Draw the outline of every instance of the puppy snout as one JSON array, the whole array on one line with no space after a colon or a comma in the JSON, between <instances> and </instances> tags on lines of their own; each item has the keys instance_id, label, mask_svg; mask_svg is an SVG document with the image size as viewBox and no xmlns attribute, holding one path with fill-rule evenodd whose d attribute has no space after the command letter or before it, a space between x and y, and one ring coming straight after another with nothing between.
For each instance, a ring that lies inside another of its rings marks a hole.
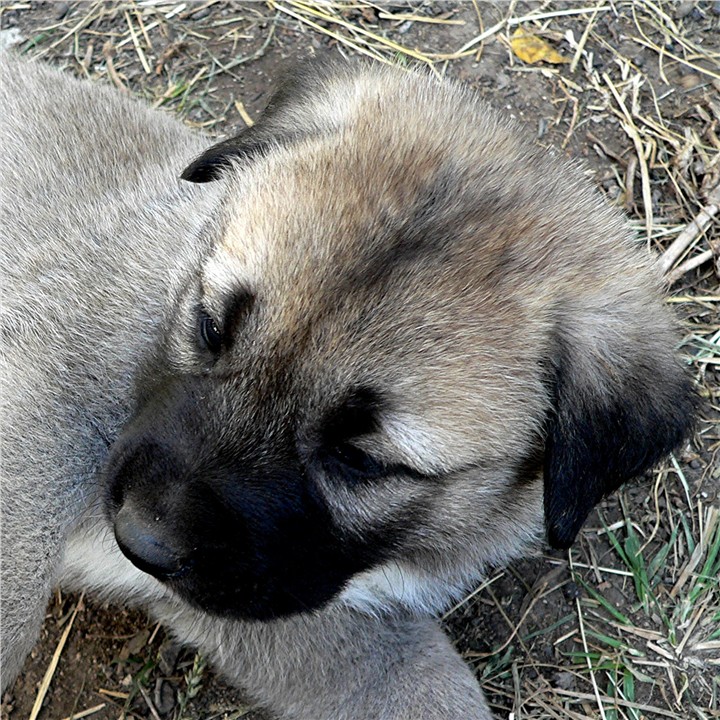
<instances>
[{"instance_id":1,"label":"puppy snout","mask_svg":"<svg viewBox=\"0 0 720 720\"><path fill-rule=\"evenodd\" d=\"M131 500L125 503L117 513L114 525L115 538L121 550L132 563L141 570L161 580L177 577L189 569L189 560L185 557L181 548L173 547L172 539L166 537L159 517L149 517L138 509Z\"/></svg>"},{"instance_id":2,"label":"puppy snout","mask_svg":"<svg viewBox=\"0 0 720 720\"><path fill-rule=\"evenodd\" d=\"M185 573L190 567L190 550L183 538L182 529L188 524L184 462L173 452L148 437L129 437L118 449L109 466L109 510L117 543L123 553L141 570L161 580L175 578Z\"/></svg>"}]
</instances>

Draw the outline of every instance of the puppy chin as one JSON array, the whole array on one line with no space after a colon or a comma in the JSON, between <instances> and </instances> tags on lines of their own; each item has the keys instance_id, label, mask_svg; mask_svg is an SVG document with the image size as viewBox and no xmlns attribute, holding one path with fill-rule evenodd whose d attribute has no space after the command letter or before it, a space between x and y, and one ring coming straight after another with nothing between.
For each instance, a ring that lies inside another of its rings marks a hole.
<instances>
[{"instance_id":1,"label":"puppy chin","mask_svg":"<svg viewBox=\"0 0 720 720\"><path fill-rule=\"evenodd\" d=\"M389 562L370 570L359 574L350 580L337 598L337 602L364 613L372 615L381 615L398 606L416 615L436 614L463 596L467 588L476 578L465 578L465 582L451 583L438 578L432 578L420 570L400 562Z\"/></svg>"}]
</instances>

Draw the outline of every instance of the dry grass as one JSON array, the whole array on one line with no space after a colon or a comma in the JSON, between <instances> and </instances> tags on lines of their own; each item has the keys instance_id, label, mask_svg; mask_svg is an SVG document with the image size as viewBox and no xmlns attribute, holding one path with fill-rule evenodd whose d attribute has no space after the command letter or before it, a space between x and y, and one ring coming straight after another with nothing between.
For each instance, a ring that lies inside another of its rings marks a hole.
<instances>
[{"instance_id":1,"label":"dry grass","mask_svg":"<svg viewBox=\"0 0 720 720\"><path fill-rule=\"evenodd\" d=\"M258 108L252 92L243 93L257 67L274 66L273 53L330 45L347 54L361 54L385 62L424 66L439 75L461 75L471 81L489 67L491 75L511 77L505 87L480 84L494 102L510 106L538 125L539 141L586 154L609 201L624 206L640 238L660 257L683 328L682 348L706 403L693 444L654 473L650 483L635 483L602 506L577 545L566 556L553 555L528 564L527 577L512 569L499 572L449 613L445 619L500 712L515 718L687 719L720 717L720 500L719 434L720 326L718 272L720 249L720 22L712 2L680 5L662 0L590 0L586 3L404 3L269 1L265 3L167 2L71 3L66 13L21 2L1 3L3 18L17 17L26 54L69 65L77 73L107 81L181 115L188 123L211 133L250 124ZM511 52L510 37L516 28L535 34L565 54L567 63L526 66ZM174 715L185 716L202 683L203 666L189 667ZM532 115L542 103L556 111L549 119ZM105 705L80 708L74 717L91 716ZM543 94L525 100L524 91L539 86ZM471 625L480 616L493 632ZM158 715L145 692L149 716Z\"/></svg>"}]
</instances>

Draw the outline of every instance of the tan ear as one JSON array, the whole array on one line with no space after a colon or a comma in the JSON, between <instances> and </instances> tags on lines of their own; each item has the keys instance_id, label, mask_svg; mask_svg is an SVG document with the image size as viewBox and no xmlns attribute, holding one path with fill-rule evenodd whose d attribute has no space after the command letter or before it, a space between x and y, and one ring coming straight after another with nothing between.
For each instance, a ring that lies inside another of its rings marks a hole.
<instances>
[{"instance_id":1,"label":"tan ear","mask_svg":"<svg viewBox=\"0 0 720 720\"><path fill-rule=\"evenodd\" d=\"M183 171L181 178L190 182L203 183L219 179L231 165L250 161L267 152L274 146L291 144L305 137L323 132L324 119L314 112L303 112L302 107L310 105L309 101L313 96L324 92L328 82L334 77L347 73L351 65L342 59L328 56L321 56L312 60L306 61L286 72L283 79L273 93L264 111L256 123L236 136L212 146L198 157Z\"/></svg>"},{"instance_id":2,"label":"tan ear","mask_svg":"<svg viewBox=\"0 0 720 720\"><path fill-rule=\"evenodd\" d=\"M674 357L670 346L651 341L645 346L616 347L605 357L587 357L591 350L560 341L555 369L555 408L549 422L545 460L544 500L546 525L549 543L556 548L569 548L595 503L626 481L645 472L664 456L680 445L691 431L697 401L689 379Z\"/></svg>"}]
</instances>

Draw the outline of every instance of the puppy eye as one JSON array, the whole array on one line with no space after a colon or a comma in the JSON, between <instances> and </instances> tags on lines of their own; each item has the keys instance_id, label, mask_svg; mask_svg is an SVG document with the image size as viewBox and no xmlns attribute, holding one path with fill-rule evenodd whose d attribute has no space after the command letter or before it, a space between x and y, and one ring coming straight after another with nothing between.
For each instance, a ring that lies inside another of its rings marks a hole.
<instances>
[{"instance_id":1,"label":"puppy eye","mask_svg":"<svg viewBox=\"0 0 720 720\"><path fill-rule=\"evenodd\" d=\"M214 354L218 354L222 347L222 334L215 320L209 316L206 312L201 311L199 322L199 329L200 339L205 348Z\"/></svg>"},{"instance_id":2,"label":"puppy eye","mask_svg":"<svg viewBox=\"0 0 720 720\"><path fill-rule=\"evenodd\" d=\"M426 479L426 476L402 463L394 463L388 464L376 459L356 446L349 443L342 443L337 445L323 457L322 463L326 472L330 476L350 484L372 481L393 476L403 476L421 480Z\"/></svg>"},{"instance_id":3,"label":"puppy eye","mask_svg":"<svg viewBox=\"0 0 720 720\"><path fill-rule=\"evenodd\" d=\"M332 478L351 484L372 481L392 476L403 476L421 481L426 480L430 477L402 463L394 463L388 464L378 460L354 445L344 442L334 446L332 450L321 455L321 462L326 473Z\"/></svg>"},{"instance_id":4,"label":"puppy eye","mask_svg":"<svg viewBox=\"0 0 720 720\"><path fill-rule=\"evenodd\" d=\"M388 470L383 463L379 462L362 450L355 446L347 443L344 443L335 447L331 455L333 461L345 475L349 474L356 479L374 479L386 474Z\"/></svg>"}]
</instances>

